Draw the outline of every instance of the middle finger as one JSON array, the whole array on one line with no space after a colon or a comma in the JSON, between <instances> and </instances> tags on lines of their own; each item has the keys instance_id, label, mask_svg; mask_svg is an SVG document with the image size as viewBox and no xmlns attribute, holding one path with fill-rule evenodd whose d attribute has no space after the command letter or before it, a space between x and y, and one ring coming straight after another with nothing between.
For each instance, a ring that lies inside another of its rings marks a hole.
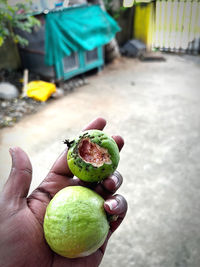
<instances>
[{"instance_id":1,"label":"middle finger","mask_svg":"<svg viewBox=\"0 0 200 267\"><path fill-rule=\"evenodd\" d=\"M121 174L117 171L114 172L114 173L100 183L99 183L92 189L95 191L105 199L109 198L112 195L118 190L121 185L123 181L123 178Z\"/></svg>"}]
</instances>

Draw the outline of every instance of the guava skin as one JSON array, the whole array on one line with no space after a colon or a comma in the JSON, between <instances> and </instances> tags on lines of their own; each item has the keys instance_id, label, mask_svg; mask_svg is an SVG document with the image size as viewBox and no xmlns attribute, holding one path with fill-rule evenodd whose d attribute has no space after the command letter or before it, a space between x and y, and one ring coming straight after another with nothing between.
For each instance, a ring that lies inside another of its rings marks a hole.
<instances>
[{"instance_id":1,"label":"guava skin","mask_svg":"<svg viewBox=\"0 0 200 267\"><path fill-rule=\"evenodd\" d=\"M109 225L104 208L104 201L102 197L95 192L87 188L80 186L69 186L59 191L50 202L47 207L44 219L44 230L45 238L48 244L53 251L62 256L69 258L75 258L87 256L93 253L102 246L107 236L109 229Z\"/></svg>"},{"instance_id":2,"label":"guava skin","mask_svg":"<svg viewBox=\"0 0 200 267\"><path fill-rule=\"evenodd\" d=\"M67 156L68 165L71 171L75 176L84 181L91 182L98 182L104 179L114 172L118 165L120 157L119 154L119 150L117 145L113 138L109 136L103 132L99 130L89 130L80 134L74 141L70 142L70 145ZM101 166L98 167L94 166L90 163L85 161L80 157L78 149L80 143L83 138L89 138L92 143L96 144L102 148L106 149L110 157L110 163L105 163Z\"/></svg>"}]
</instances>

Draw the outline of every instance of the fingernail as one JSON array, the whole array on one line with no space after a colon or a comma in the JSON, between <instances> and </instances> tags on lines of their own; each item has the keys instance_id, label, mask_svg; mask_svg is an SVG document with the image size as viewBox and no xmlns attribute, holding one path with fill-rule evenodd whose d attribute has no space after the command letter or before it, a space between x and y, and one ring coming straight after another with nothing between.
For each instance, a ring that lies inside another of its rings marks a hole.
<instances>
[{"instance_id":1,"label":"fingernail","mask_svg":"<svg viewBox=\"0 0 200 267\"><path fill-rule=\"evenodd\" d=\"M9 148L9 152L11 157L12 162L12 166L14 166L14 149L13 148Z\"/></svg>"},{"instance_id":2,"label":"fingernail","mask_svg":"<svg viewBox=\"0 0 200 267\"><path fill-rule=\"evenodd\" d=\"M13 157L14 151L12 148L9 148L9 152L11 156L12 157Z\"/></svg>"},{"instance_id":3,"label":"fingernail","mask_svg":"<svg viewBox=\"0 0 200 267\"><path fill-rule=\"evenodd\" d=\"M113 210L117 207L118 203L115 199L112 199L108 200L104 203L107 205L108 205L110 210Z\"/></svg>"},{"instance_id":4,"label":"fingernail","mask_svg":"<svg viewBox=\"0 0 200 267\"><path fill-rule=\"evenodd\" d=\"M112 179L115 183L115 187L118 187L119 186L119 182L118 177L117 178L114 174L112 178Z\"/></svg>"}]
</instances>

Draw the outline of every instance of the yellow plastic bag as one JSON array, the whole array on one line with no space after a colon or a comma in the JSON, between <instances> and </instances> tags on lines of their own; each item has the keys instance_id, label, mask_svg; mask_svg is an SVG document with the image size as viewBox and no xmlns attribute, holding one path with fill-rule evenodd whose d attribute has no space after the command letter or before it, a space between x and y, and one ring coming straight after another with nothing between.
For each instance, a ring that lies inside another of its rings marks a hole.
<instances>
[{"instance_id":1,"label":"yellow plastic bag","mask_svg":"<svg viewBox=\"0 0 200 267\"><path fill-rule=\"evenodd\" d=\"M27 84L27 96L43 102L47 100L55 91L56 93L56 88L55 84L42 81L32 81Z\"/></svg>"}]
</instances>

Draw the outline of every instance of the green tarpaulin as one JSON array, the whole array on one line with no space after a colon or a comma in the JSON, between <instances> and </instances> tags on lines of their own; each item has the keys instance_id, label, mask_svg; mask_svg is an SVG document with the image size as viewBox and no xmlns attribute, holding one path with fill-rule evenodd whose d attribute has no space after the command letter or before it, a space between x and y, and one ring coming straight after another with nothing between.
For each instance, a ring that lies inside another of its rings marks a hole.
<instances>
[{"instance_id":1,"label":"green tarpaulin","mask_svg":"<svg viewBox=\"0 0 200 267\"><path fill-rule=\"evenodd\" d=\"M98 6L94 5L95 6L82 6L74 8L68 8L58 11L51 12L46 15L45 42L45 63L48 65L53 65L61 61L64 56L69 56L73 52L80 50L91 50L99 46L104 45L110 41L120 29L118 25L114 19L110 15L104 11Z\"/></svg>"}]
</instances>

